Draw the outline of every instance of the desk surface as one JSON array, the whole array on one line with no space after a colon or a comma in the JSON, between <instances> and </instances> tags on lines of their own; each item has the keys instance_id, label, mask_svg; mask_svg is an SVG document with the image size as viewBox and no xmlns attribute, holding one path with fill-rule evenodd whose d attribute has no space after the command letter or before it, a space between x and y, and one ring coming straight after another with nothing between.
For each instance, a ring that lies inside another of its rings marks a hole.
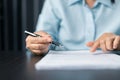
<instances>
[{"instance_id":1,"label":"desk surface","mask_svg":"<svg viewBox=\"0 0 120 80\"><path fill-rule=\"evenodd\" d=\"M80 70L74 71L36 71L34 65L36 62L40 60L43 56L35 56L30 53L20 52L1 52L0 55L0 80L120 80L120 70L103 70L105 71L98 70L100 71L96 70L94 71L86 70L78 71Z\"/></svg>"},{"instance_id":2,"label":"desk surface","mask_svg":"<svg viewBox=\"0 0 120 80\"><path fill-rule=\"evenodd\" d=\"M34 75L35 70L34 65L37 61L41 59L41 56L35 56L30 54L32 53L27 54L29 53L21 52L1 52L0 55L0 80L36 80L34 79L35 77L34 78L35 73Z\"/></svg>"}]
</instances>

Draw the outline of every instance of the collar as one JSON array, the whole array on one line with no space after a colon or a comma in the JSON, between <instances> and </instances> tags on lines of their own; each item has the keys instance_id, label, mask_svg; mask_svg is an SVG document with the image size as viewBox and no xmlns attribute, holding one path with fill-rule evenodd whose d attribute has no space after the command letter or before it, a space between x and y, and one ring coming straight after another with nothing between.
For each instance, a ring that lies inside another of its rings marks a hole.
<instances>
[{"instance_id":1,"label":"collar","mask_svg":"<svg viewBox=\"0 0 120 80\"><path fill-rule=\"evenodd\" d=\"M69 6L81 1L83 0L68 0L68 4Z\"/></svg>"},{"instance_id":2,"label":"collar","mask_svg":"<svg viewBox=\"0 0 120 80\"><path fill-rule=\"evenodd\" d=\"M101 3L109 7L112 7L112 3L111 0L95 0L98 2L96 3Z\"/></svg>"},{"instance_id":3,"label":"collar","mask_svg":"<svg viewBox=\"0 0 120 80\"><path fill-rule=\"evenodd\" d=\"M96 2L101 3L107 6L112 7L112 5L111 0L96 0ZM72 5L78 2L82 2L82 1L84 2L82 3L85 4L85 0L72 0L68 0L68 5Z\"/></svg>"}]
</instances>

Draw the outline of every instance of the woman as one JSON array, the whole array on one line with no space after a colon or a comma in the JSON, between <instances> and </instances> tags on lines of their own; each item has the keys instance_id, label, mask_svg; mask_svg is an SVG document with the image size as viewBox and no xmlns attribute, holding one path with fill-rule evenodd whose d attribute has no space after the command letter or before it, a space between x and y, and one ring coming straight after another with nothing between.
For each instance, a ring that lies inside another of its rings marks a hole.
<instances>
[{"instance_id":1,"label":"woman","mask_svg":"<svg viewBox=\"0 0 120 80\"><path fill-rule=\"evenodd\" d=\"M38 55L42 54L47 53L49 49L57 50L61 50L60 47L55 47L54 45L50 45L50 42L54 41L52 40L60 42L64 47L62 50L77 50L90 49L91 53L92 52L96 51L96 49L100 48L101 50L106 51L120 50L120 9L120 0L46 0L45 4L44 5L43 10L39 18L36 31L35 33L36 33L42 36L43 37L34 37L28 36L26 39L26 47L31 50L31 52Z\"/></svg>"}]
</instances>

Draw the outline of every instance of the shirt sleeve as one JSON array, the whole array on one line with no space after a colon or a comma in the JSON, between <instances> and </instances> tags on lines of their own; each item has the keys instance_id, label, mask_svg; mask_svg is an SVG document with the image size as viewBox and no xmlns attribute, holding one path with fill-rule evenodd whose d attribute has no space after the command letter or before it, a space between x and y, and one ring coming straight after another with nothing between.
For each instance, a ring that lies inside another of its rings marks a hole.
<instances>
[{"instance_id":1,"label":"shirt sleeve","mask_svg":"<svg viewBox=\"0 0 120 80\"><path fill-rule=\"evenodd\" d=\"M39 16L36 28L36 31L40 31L41 30L47 32L49 34L50 34L54 41L58 41L58 37L56 36L58 36L58 32L60 20L56 15L54 12L54 10L52 6L52 3L50 1L52 0L46 0L43 7L41 14ZM53 49L53 47L52 45L50 48L50 50L52 46Z\"/></svg>"}]
</instances>

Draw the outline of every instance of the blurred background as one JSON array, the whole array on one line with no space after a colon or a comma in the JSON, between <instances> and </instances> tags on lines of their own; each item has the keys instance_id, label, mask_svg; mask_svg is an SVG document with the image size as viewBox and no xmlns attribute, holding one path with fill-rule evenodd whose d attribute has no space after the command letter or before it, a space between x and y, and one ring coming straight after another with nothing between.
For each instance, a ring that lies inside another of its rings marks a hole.
<instances>
[{"instance_id":1,"label":"blurred background","mask_svg":"<svg viewBox=\"0 0 120 80\"><path fill-rule=\"evenodd\" d=\"M10 51L15 52L19 52L23 51L24 53L25 49L25 37L24 30L27 29L27 30L32 32L36 29L35 28L37 21L39 13L40 14L44 1L45 0L0 0L0 52L8 52Z\"/></svg>"}]
</instances>

